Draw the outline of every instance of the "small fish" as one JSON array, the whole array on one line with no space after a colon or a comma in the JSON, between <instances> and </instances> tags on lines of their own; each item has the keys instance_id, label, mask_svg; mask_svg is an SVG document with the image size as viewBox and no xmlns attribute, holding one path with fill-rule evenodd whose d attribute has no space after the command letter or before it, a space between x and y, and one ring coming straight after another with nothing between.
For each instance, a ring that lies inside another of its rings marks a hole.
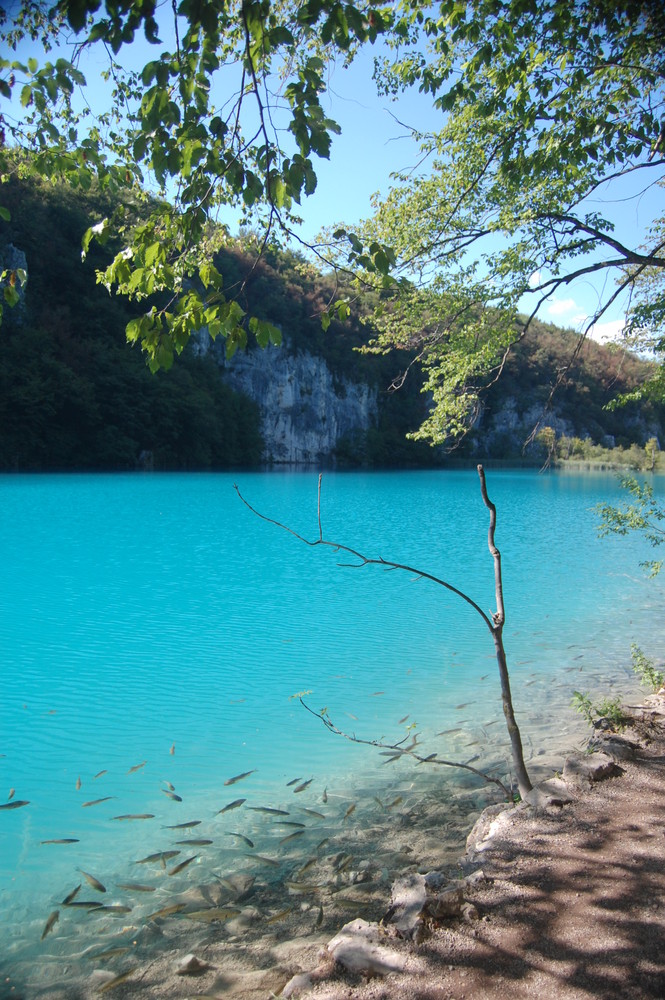
<instances>
[{"instance_id":1,"label":"small fish","mask_svg":"<svg viewBox=\"0 0 665 1000\"><path fill-rule=\"evenodd\" d=\"M149 921L158 919L178 913L185 909L187 905L186 903L177 903L162 908L147 916L144 920Z\"/></svg>"},{"instance_id":2,"label":"small fish","mask_svg":"<svg viewBox=\"0 0 665 1000\"><path fill-rule=\"evenodd\" d=\"M165 829L187 829L201 824L202 821L190 821L182 823L163 827Z\"/></svg>"},{"instance_id":3,"label":"small fish","mask_svg":"<svg viewBox=\"0 0 665 1000\"><path fill-rule=\"evenodd\" d=\"M435 734L437 737L440 736L451 735L462 731L461 727L457 727L448 729Z\"/></svg>"},{"instance_id":4,"label":"small fish","mask_svg":"<svg viewBox=\"0 0 665 1000\"><path fill-rule=\"evenodd\" d=\"M147 814L124 814L112 817L112 820L119 821L148 820L147 819L155 818L155 814Z\"/></svg>"},{"instance_id":5,"label":"small fish","mask_svg":"<svg viewBox=\"0 0 665 1000\"><path fill-rule=\"evenodd\" d=\"M393 763L394 761L398 759L403 755L400 751L399 753L395 753L389 756L386 755L386 759L383 763L382 767L383 766Z\"/></svg>"},{"instance_id":6,"label":"small fish","mask_svg":"<svg viewBox=\"0 0 665 1000\"><path fill-rule=\"evenodd\" d=\"M293 821L275 821L274 826L287 826L291 827L302 828L302 829L306 828L306 824L301 822Z\"/></svg>"},{"instance_id":7,"label":"small fish","mask_svg":"<svg viewBox=\"0 0 665 1000\"><path fill-rule=\"evenodd\" d=\"M8 795L8 801L12 799L14 799L13 798L15 794L15 788L11 788Z\"/></svg>"},{"instance_id":8,"label":"small fish","mask_svg":"<svg viewBox=\"0 0 665 1000\"><path fill-rule=\"evenodd\" d=\"M154 892L156 887L134 882L130 882L126 883L119 883L118 888L128 891L149 892Z\"/></svg>"},{"instance_id":9,"label":"small fish","mask_svg":"<svg viewBox=\"0 0 665 1000\"><path fill-rule=\"evenodd\" d=\"M29 800L15 800L13 801L9 801L0 805L0 810L7 810L19 808L26 806L30 804Z\"/></svg>"},{"instance_id":10,"label":"small fish","mask_svg":"<svg viewBox=\"0 0 665 1000\"><path fill-rule=\"evenodd\" d=\"M213 839L191 839L187 840L183 840L174 842L179 845L202 846L207 846L213 843Z\"/></svg>"},{"instance_id":11,"label":"small fish","mask_svg":"<svg viewBox=\"0 0 665 1000\"><path fill-rule=\"evenodd\" d=\"M170 876L172 876L180 872L199 857L197 854L196 856L192 856L182 861L172 868L167 874Z\"/></svg>"},{"instance_id":12,"label":"small fish","mask_svg":"<svg viewBox=\"0 0 665 1000\"><path fill-rule=\"evenodd\" d=\"M163 779L163 780L169 790L170 789L171 791L175 791L175 786L169 781L165 779Z\"/></svg>"},{"instance_id":13,"label":"small fish","mask_svg":"<svg viewBox=\"0 0 665 1000\"><path fill-rule=\"evenodd\" d=\"M126 773L129 774L133 773L139 770L145 766L147 762L146 761L142 761L142 762L138 764L131 767L130 768Z\"/></svg>"},{"instance_id":14,"label":"small fish","mask_svg":"<svg viewBox=\"0 0 665 1000\"><path fill-rule=\"evenodd\" d=\"M229 832L228 835L238 838L243 841L245 845L251 848L254 848L254 842L243 834L235 832Z\"/></svg>"},{"instance_id":15,"label":"small fish","mask_svg":"<svg viewBox=\"0 0 665 1000\"><path fill-rule=\"evenodd\" d=\"M42 942L59 920L59 910L54 910L49 916L47 920L43 931L41 937Z\"/></svg>"},{"instance_id":16,"label":"small fish","mask_svg":"<svg viewBox=\"0 0 665 1000\"><path fill-rule=\"evenodd\" d=\"M108 773L107 769L103 769L93 776L93 780L95 780L107 773Z\"/></svg>"},{"instance_id":17,"label":"small fish","mask_svg":"<svg viewBox=\"0 0 665 1000\"><path fill-rule=\"evenodd\" d=\"M213 908L189 912L182 914L185 918L204 922L208 923L229 920L241 913L240 909L231 907L215 907Z\"/></svg>"},{"instance_id":18,"label":"small fish","mask_svg":"<svg viewBox=\"0 0 665 1000\"><path fill-rule=\"evenodd\" d=\"M241 773L231 778L227 779L224 783L225 786L232 785L247 777L253 773L255 773L257 769L253 769L248 771Z\"/></svg>"},{"instance_id":19,"label":"small fish","mask_svg":"<svg viewBox=\"0 0 665 1000\"><path fill-rule=\"evenodd\" d=\"M353 713L348 712L344 713L351 719L354 721L358 721L358 717L353 714Z\"/></svg>"},{"instance_id":20,"label":"small fish","mask_svg":"<svg viewBox=\"0 0 665 1000\"><path fill-rule=\"evenodd\" d=\"M100 993L106 992L127 981L136 971L138 967L135 966L120 974L113 979L107 982L98 989L99 994Z\"/></svg>"},{"instance_id":21,"label":"small fish","mask_svg":"<svg viewBox=\"0 0 665 1000\"><path fill-rule=\"evenodd\" d=\"M66 904L68 908L77 908L82 909L91 910L99 908L103 905L101 902L89 900L87 901L82 901L76 900Z\"/></svg>"},{"instance_id":22,"label":"small fish","mask_svg":"<svg viewBox=\"0 0 665 1000\"><path fill-rule=\"evenodd\" d=\"M78 869L83 876L90 885L95 889L100 892L105 893L106 889L104 885L94 876L88 873L81 869Z\"/></svg>"},{"instance_id":23,"label":"small fish","mask_svg":"<svg viewBox=\"0 0 665 1000\"><path fill-rule=\"evenodd\" d=\"M422 759L421 760L417 762L420 764L433 761L437 758L437 753L433 753Z\"/></svg>"},{"instance_id":24,"label":"small fish","mask_svg":"<svg viewBox=\"0 0 665 1000\"><path fill-rule=\"evenodd\" d=\"M79 842L79 838L61 838L57 839L52 839L44 840L39 843L43 844L70 844Z\"/></svg>"},{"instance_id":25,"label":"small fish","mask_svg":"<svg viewBox=\"0 0 665 1000\"><path fill-rule=\"evenodd\" d=\"M174 851L165 851L157 852L135 862L136 864L152 863L158 861L162 862L176 856L182 852L176 850Z\"/></svg>"},{"instance_id":26,"label":"small fish","mask_svg":"<svg viewBox=\"0 0 665 1000\"><path fill-rule=\"evenodd\" d=\"M380 696L385 694L385 691L377 691L372 693L372 696Z\"/></svg>"},{"instance_id":27,"label":"small fish","mask_svg":"<svg viewBox=\"0 0 665 1000\"><path fill-rule=\"evenodd\" d=\"M303 830L299 830L287 835L287 836L279 840L279 845L284 844L291 841L304 835L305 831Z\"/></svg>"},{"instance_id":28,"label":"small fish","mask_svg":"<svg viewBox=\"0 0 665 1000\"><path fill-rule=\"evenodd\" d=\"M297 777L288 782L287 783L286 787L289 787L293 785L298 783L301 779L300 777Z\"/></svg>"},{"instance_id":29,"label":"small fish","mask_svg":"<svg viewBox=\"0 0 665 1000\"><path fill-rule=\"evenodd\" d=\"M310 884L289 880L285 880L283 884L286 886L289 891L298 894L306 894L319 892L321 887L315 884Z\"/></svg>"},{"instance_id":30,"label":"small fish","mask_svg":"<svg viewBox=\"0 0 665 1000\"><path fill-rule=\"evenodd\" d=\"M325 805L328 801L327 788L327 785L322 794L322 801Z\"/></svg>"},{"instance_id":31,"label":"small fish","mask_svg":"<svg viewBox=\"0 0 665 1000\"><path fill-rule=\"evenodd\" d=\"M303 874L316 864L318 863L318 859L314 857L309 859L298 869L297 874L298 877L302 876Z\"/></svg>"},{"instance_id":32,"label":"small fish","mask_svg":"<svg viewBox=\"0 0 665 1000\"><path fill-rule=\"evenodd\" d=\"M78 775L75 786L77 791L80 790L81 786L81 779Z\"/></svg>"},{"instance_id":33,"label":"small fish","mask_svg":"<svg viewBox=\"0 0 665 1000\"><path fill-rule=\"evenodd\" d=\"M403 797L401 795L396 797L393 801L386 806L386 809L390 809L393 808L398 805L403 801Z\"/></svg>"},{"instance_id":34,"label":"small fish","mask_svg":"<svg viewBox=\"0 0 665 1000\"><path fill-rule=\"evenodd\" d=\"M316 847L317 852L318 851L329 842L329 838L327 837L322 840L319 843Z\"/></svg>"},{"instance_id":35,"label":"small fish","mask_svg":"<svg viewBox=\"0 0 665 1000\"><path fill-rule=\"evenodd\" d=\"M374 799L381 808L384 809L386 808L384 804L379 797L375 795Z\"/></svg>"},{"instance_id":36,"label":"small fish","mask_svg":"<svg viewBox=\"0 0 665 1000\"><path fill-rule=\"evenodd\" d=\"M280 867L280 862L276 860L262 855L256 854L251 855L247 854L246 857L253 859L266 864L273 867Z\"/></svg>"},{"instance_id":37,"label":"small fish","mask_svg":"<svg viewBox=\"0 0 665 1000\"><path fill-rule=\"evenodd\" d=\"M408 720L409 716L409 714L408 714L402 718L398 721L398 725L400 725L404 723Z\"/></svg>"},{"instance_id":38,"label":"small fish","mask_svg":"<svg viewBox=\"0 0 665 1000\"><path fill-rule=\"evenodd\" d=\"M170 755L175 755L175 744L174 742L171 746L169 751Z\"/></svg>"},{"instance_id":39,"label":"small fish","mask_svg":"<svg viewBox=\"0 0 665 1000\"><path fill-rule=\"evenodd\" d=\"M316 818L321 819L326 819L325 815L315 810L306 807L302 807L302 811Z\"/></svg>"},{"instance_id":40,"label":"small fish","mask_svg":"<svg viewBox=\"0 0 665 1000\"><path fill-rule=\"evenodd\" d=\"M182 802L182 797L176 793L168 789L160 789L164 794L171 799L178 802Z\"/></svg>"},{"instance_id":41,"label":"small fish","mask_svg":"<svg viewBox=\"0 0 665 1000\"><path fill-rule=\"evenodd\" d=\"M288 811L270 807L248 807L248 809L269 814L280 815L289 815Z\"/></svg>"},{"instance_id":42,"label":"small fish","mask_svg":"<svg viewBox=\"0 0 665 1000\"><path fill-rule=\"evenodd\" d=\"M280 911L272 916L266 920L266 925L272 924L281 920L285 918L288 914L292 912L293 907L288 907Z\"/></svg>"},{"instance_id":43,"label":"small fish","mask_svg":"<svg viewBox=\"0 0 665 1000\"><path fill-rule=\"evenodd\" d=\"M74 900L81 888L81 883L78 884L62 901L61 905L68 905Z\"/></svg>"},{"instance_id":44,"label":"small fish","mask_svg":"<svg viewBox=\"0 0 665 1000\"><path fill-rule=\"evenodd\" d=\"M82 807L89 807L97 805L109 800L117 798L114 796L107 796L101 798L85 802L82 805Z\"/></svg>"},{"instance_id":45,"label":"small fish","mask_svg":"<svg viewBox=\"0 0 665 1000\"><path fill-rule=\"evenodd\" d=\"M334 870L338 873L345 871L350 865L353 860L353 856L349 854L340 860L340 862L336 865Z\"/></svg>"},{"instance_id":46,"label":"small fish","mask_svg":"<svg viewBox=\"0 0 665 1000\"><path fill-rule=\"evenodd\" d=\"M316 928L320 927L323 921L323 908L320 904L319 907L316 920L315 921L315 926Z\"/></svg>"},{"instance_id":47,"label":"small fish","mask_svg":"<svg viewBox=\"0 0 665 1000\"><path fill-rule=\"evenodd\" d=\"M313 779L309 779L298 786L294 790L294 794L299 793L305 790L312 783Z\"/></svg>"},{"instance_id":48,"label":"small fish","mask_svg":"<svg viewBox=\"0 0 665 1000\"><path fill-rule=\"evenodd\" d=\"M241 798L233 801L228 804L218 811L216 815L235 809L241 806L246 800L245 798Z\"/></svg>"},{"instance_id":49,"label":"small fish","mask_svg":"<svg viewBox=\"0 0 665 1000\"><path fill-rule=\"evenodd\" d=\"M119 904L105 904L94 908L93 913L106 912L122 914L132 912L132 907Z\"/></svg>"},{"instance_id":50,"label":"small fish","mask_svg":"<svg viewBox=\"0 0 665 1000\"><path fill-rule=\"evenodd\" d=\"M111 958L116 957L129 951L129 947L114 947L93 956L86 956L95 961L105 961Z\"/></svg>"},{"instance_id":51,"label":"small fish","mask_svg":"<svg viewBox=\"0 0 665 1000\"><path fill-rule=\"evenodd\" d=\"M473 702L467 702L465 703L461 703L455 706L455 710L460 710L465 708L475 703Z\"/></svg>"},{"instance_id":52,"label":"small fish","mask_svg":"<svg viewBox=\"0 0 665 1000\"><path fill-rule=\"evenodd\" d=\"M352 803L347 809L343 818L345 820L349 818L355 810L356 808L356 803Z\"/></svg>"}]
</instances>

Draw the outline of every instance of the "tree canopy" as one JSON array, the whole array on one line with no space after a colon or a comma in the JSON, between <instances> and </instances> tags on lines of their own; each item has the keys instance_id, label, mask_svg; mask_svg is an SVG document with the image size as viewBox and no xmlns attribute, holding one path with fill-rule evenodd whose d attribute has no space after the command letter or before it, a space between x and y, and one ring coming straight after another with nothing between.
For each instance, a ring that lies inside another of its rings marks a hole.
<instances>
[{"instance_id":1,"label":"tree canopy","mask_svg":"<svg viewBox=\"0 0 665 1000\"><path fill-rule=\"evenodd\" d=\"M665 308L665 231L657 209L662 206L665 148L665 8L656 0L476 0L402 4L403 17L394 25L390 40L395 52L377 70L384 91L395 94L417 85L441 110L441 129L420 137L424 168L418 176L402 175L362 232L363 239L391 245L404 280L382 308L376 351L409 346L429 374L425 389L433 394L434 410L418 434L438 442L467 427L475 415L479 393L500 371L506 348L521 336L546 300L578 279L600 275L608 278L583 333L596 324L622 292L633 293L630 329L641 334L641 343L663 356L662 319ZM636 226L637 206L657 206L644 226Z\"/></svg>"},{"instance_id":2,"label":"tree canopy","mask_svg":"<svg viewBox=\"0 0 665 1000\"><path fill-rule=\"evenodd\" d=\"M146 200L139 222L119 208L87 229L82 252L95 241L121 240L113 260L97 277L106 287L143 303L143 311L128 324L128 338L143 345L152 368L168 367L196 328L224 337L229 356L253 334L261 345L279 340L279 330L267 319L246 315L234 290L225 289L213 257L230 235L217 214L226 206L239 206L260 234L259 248L288 239L302 202L316 188L316 161L329 156L338 125L322 108L330 61L347 60L380 39L375 76L384 93L398 97L404 89L417 87L440 114L441 128L421 136L422 170L395 178L395 185L365 226L337 229L324 260L356 270L360 283L379 288L378 334L370 348L379 353L405 347L424 369L434 409L418 435L437 443L470 425L483 390L501 370L504 357L549 296L582 277L609 276L587 328L599 320L622 292L632 292L630 329L662 357L664 234L657 210L638 228L625 199L658 206L665 174L665 13L659 0L443 0L437 4L416 0L387 4L333 0L182 0L161 4L154 0L22 0L16 14L2 23L2 42L21 53L28 42L45 45L47 60L0 59L0 93L10 102L2 117L2 173L28 168L15 151L30 151L29 168L87 190L93 185ZM92 112L83 66L88 52L105 54L109 104ZM13 303L24 274L5 274L5 300ZM332 296L325 318L346 316L347 303Z\"/></svg>"}]
</instances>

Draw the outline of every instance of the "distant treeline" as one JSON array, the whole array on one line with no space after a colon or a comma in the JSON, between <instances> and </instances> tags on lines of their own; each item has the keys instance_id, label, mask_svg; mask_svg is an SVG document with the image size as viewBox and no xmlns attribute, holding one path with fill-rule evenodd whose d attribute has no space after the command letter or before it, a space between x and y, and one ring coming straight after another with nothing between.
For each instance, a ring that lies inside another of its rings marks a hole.
<instances>
[{"instance_id":1,"label":"distant treeline","mask_svg":"<svg viewBox=\"0 0 665 1000\"><path fill-rule=\"evenodd\" d=\"M151 375L139 350L126 344L124 328L141 307L112 296L95 282L94 267L101 267L115 249L94 247L82 263L80 238L90 224L113 210L100 195L15 177L5 182L4 202L11 210L11 221L0 223L0 253L10 244L26 255L28 280L24 301L14 309L6 308L0 332L0 470L125 470L147 466L163 470L220 469L261 464L262 448L258 405L226 386L214 360L186 350L170 371ZM296 253L270 251L256 267L246 236L219 260L226 291L242 287L241 306L283 328L291 350L306 350L324 357L334 374L372 382L379 390L379 419L375 429L339 444L337 460L346 465L443 465L450 459L444 451L405 438L424 418L427 399L421 394L416 368L399 393L387 390L405 360L360 355L354 349L369 339L362 302L355 303L351 320L344 324L334 321L324 333L319 318L333 291L332 279L319 274ZM640 363L589 344L586 367L574 372L557 394L558 404L581 434L613 435L628 445L644 436L634 414L602 410L610 395L630 388L640 376ZM515 351L500 382L486 395L489 414L505 395L531 393L545 402L556 373L572 350L573 335L540 325ZM457 457L482 452L482 424L464 442ZM493 458L510 457L516 452L514 441L492 445Z\"/></svg>"}]
</instances>

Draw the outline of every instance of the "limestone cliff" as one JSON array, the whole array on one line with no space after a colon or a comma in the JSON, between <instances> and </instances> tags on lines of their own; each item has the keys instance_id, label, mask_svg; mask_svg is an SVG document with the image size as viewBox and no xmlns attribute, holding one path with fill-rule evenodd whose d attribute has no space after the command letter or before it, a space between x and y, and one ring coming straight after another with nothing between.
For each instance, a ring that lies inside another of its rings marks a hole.
<instances>
[{"instance_id":1,"label":"limestone cliff","mask_svg":"<svg viewBox=\"0 0 665 1000\"><path fill-rule=\"evenodd\" d=\"M270 346L264 350L253 348L237 353L231 360L224 358L224 340L212 341L204 330L197 338L195 349L198 354L211 353L219 364L225 381L234 389L248 395L260 408L262 432L265 444L264 460L271 463L316 464L334 461L336 448L343 439L363 434L377 423L377 388L335 375L322 358L305 352L290 353L286 339L281 347Z\"/></svg>"}]
</instances>

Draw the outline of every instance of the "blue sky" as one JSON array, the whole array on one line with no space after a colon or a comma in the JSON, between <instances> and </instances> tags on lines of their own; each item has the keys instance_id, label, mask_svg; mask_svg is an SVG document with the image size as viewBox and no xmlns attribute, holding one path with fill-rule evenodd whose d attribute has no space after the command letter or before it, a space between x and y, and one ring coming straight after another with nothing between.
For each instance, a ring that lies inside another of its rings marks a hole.
<instances>
[{"instance_id":1,"label":"blue sky","mask_svg":"<svg viewBox=\"0 0 665 1000\"><path fill-rule=\"evenodd\" d=\"M331 161L317 160L315 164L318 180L316 192L302 203L299 213L303 218L302 237L312 242L321 229L343 223L350 227L371 213L371 196L377 192L388 192L391 173L415 168L419 161L419 150L404 125L422 131L434 130L441 121L441 113L432 108L430 98L415 91L400 96L397 101L378 96L372 79L373 49L368 49L348 69L339 64L331 70L329 91L323 98L324 110L341 125L342 135L333 137ZM617 225L617 236L635 246L635 234L644 232L662 198L663 189L651 188L641 193L630 180L597 193L600 208L608 206ZM540 319L582 330L601 298L607 298L613 290L614 276L601 275L578 281L553 296L541 307ZM603 318L594 334L599 339L618 334L622 325L625 300L619 300ZM81 67L88 78L91 105L96 111L103 101L100 63L89 62ZM119 61L124 64L130 52L139 68L149 58L154 58L162 49L144 44L121 50ZM240 216L240 211L228 210L223 217L234 231ZM43 62L42 51L30 46L30 53ZM29 52L23 49L17 56L26 60ZM524 299L523 308L530 312L531 304Z\"/></svg>"}]
</instances>

